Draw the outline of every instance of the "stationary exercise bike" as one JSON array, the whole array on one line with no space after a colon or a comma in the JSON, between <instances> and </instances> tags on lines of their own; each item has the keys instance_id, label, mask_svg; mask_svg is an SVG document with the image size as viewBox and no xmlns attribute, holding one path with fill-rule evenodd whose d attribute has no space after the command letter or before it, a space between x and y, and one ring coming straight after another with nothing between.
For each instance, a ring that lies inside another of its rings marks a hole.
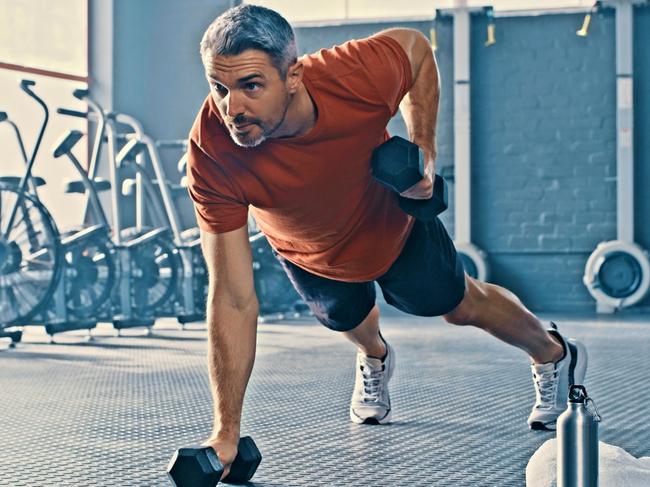
<instances>
[{"instance_id":1,"label":"stationary exercise bike","mask_svg":"<svg viewBox=\"0 0 650 487\"><path fill-rule=\"evenodd\" d=\"M47 307L58 285L62 267L62 252L59 232L50 214L38 198L37 187L45 184L44 179L31 176L32 168L48 122L49 114L47 107L32 89L36 82L24 79L20 84L20 88L29 96L39 103L44 112L44 119L31 155L27 156L18 128L5 112L0 112L0 122L8 122L14 129L26 166L23 176L0 176L0 336L12 338L12 345L21 340L22 330L6 331L6 328L20 326L31 323L33 319Z\"/></svg>"},{"instance_id":2,"label":"stationary exercise bike","mask_svg":"<svg viewBox=\"0 0 650 487\"><path fill-rule=\"evenodd\" d=\"M61 114L85 118L95 118L98 122L98 126L93 153L100 154L102 144L106 142L110 181L111 203L112 230L111 241L115 254L116 266L116 282L111 297L111 306L106 315L98 317L102 321L111 321L118 332L124 328L144 326L151 329L155 322L155 318L164 314L163 310L176 300L177 286L180 270L177 252L173 244L170 231L167 227L149 228L124 228L122 224L124 212L121 191L122 172L117 160L118 144L127 142L129 135L118 133L117 127L124 122L121 114L107 113L94 101L90 98L86 90L75 90L73 95L80 100L87 102L91 110L87 113L64 109L57 110ZM93 157L86 179L82 182L85 191L94 196L89 199L98 203L97 194L102 188L97 185L99 157ZM69 143L60 151L70 157L71 144ZM80 136L72 132L68 136L70 143ZM101 205L95 202L96 207Z\"/></svg>"},{"instance_id":3,"label":"stationary exercise bike","mask_svg":"<svg viewBox=\"0 0 650 487\"><path fill-rule=\"evenodd\" d=\"M110 187L109 182L98 179L91 183L88 179L82 166L72 153L72 148L84 135L78 131L73 131L55 144L54 157L58 158L67 153L76 170L81 176L82 180L64 182L64 193L86 193L95 213L95 221L61 232L60 241L62 259L61 276L49 303L28 324L43 324L51 339L55 333L81 329L91 330L97 326L98 316L102 316L102 311L110 308L110 298L115 284L116 274L116 267L110 234L110 227L95 193L86 189L92 185L104 190ZM46 104L40 100L46 110Z\"/></svg>"},{"instance_id":4,"label":"stationary exercise bike","mask_svg":"<svg viewBox=\"0 0 650 487\"><path fill-rule=\"evenodd\" d=\"M146 224L148 213L151 213L150 220L160 225L168 225L171 230L172 239L179 256L182 270L178 288L177 300L172 309L167 309L167 316L175 316L181 324L205 320L205 304L207 293L207 271L200 247L200 237L196 228L182 230L175 199L181 194L185 194L185 188L168 180L158 150L159 146L186 149L186 141L155 142L145 134L141 125L135 118L121 114L120 122L129 126L135 136L124 145L117 156L116 161L119 167L130 167L135 173L135 177L125 180L123 187L123 195L128 196L134 195L136 199L136 228L141 228ZM153 170L155 177L149 173L147 161Z\"/></svg>"}]
</instances>

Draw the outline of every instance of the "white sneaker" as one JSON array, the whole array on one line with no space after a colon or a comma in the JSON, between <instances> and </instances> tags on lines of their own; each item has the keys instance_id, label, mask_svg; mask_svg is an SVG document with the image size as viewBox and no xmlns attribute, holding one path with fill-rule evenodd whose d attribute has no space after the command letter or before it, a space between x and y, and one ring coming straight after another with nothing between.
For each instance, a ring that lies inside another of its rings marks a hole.
<instances>
[{"instance_id":1,"label":"white sneaker","mask_svg":"<svg viewBox=\"0 0 650 487\"><path fill-rule=\"evenodd\" d=\"M570 384L584 384L588 359L587 350L581 342L573 339L564 339L559 333L555 324L551 322L552 328L549 332L561 340L564 351L564 357L556 363L532 364L533 379L535 386L536 402L528 419L528 424L531 430L555 430L557 417L564 412L567 407L567 401Z\"/></svg>"},{"instance_id":2,"label":"white sneaker","mask_svg":"<svg viewBox=\"0 0 650 487\"><path fill-rule=\"evenodd\" d=\"M353 422L359 424L389 424L392 414L388 386L389 381L393 373L395 362L395 351L386 341L387 354L383 361L379 359L368 357L361 353L357 353L355 385L350 406L350 417Z\"/></svg>"}]
</instances>

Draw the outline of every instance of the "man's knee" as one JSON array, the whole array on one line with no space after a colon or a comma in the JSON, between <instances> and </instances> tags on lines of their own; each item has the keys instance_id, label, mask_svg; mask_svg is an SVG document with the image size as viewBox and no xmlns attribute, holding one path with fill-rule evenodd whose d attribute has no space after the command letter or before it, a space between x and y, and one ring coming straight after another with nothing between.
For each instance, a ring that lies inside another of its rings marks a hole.
<instances>
[{"instance_id":1,"label":"man's knee","mask_svg":"<svg viewBox=\"0 0 650 487\"><path fill-rule=\"evenodd\" d=\"M480 315L482 307L487 301L487 293L484 284L466 275L466 288L464 298L453 310L442 316L448 323L461 326L474 325L477 323L477 319Z\"/></svg>"}]
</instances>

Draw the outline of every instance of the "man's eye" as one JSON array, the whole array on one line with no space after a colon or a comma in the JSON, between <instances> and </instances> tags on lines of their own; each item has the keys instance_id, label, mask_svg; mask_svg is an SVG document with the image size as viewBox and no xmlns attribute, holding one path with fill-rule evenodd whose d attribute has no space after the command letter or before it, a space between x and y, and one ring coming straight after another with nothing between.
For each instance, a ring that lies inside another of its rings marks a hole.
<instances>
[{"instance_id":1,"label":"man's eye","mask_svg":"<svg viewBox=\"0 0 650 487\"><path fill-rule=\"evenodd\" d=\"M221 96L225 96L226 95L228 91L227 90L224 86L216 84L212 86Z\"/></svg>"},{"instance_id":2,"label":"man's eye","mask_svg":"<svg viewBox=\"0 0 650 487\"><path fill-rule=\"evenodd\" d=\"M261 88L261 85L257 83L251 82L245 84L245 89L248 91L256 91Z\"/></svg>"}]
</instances>

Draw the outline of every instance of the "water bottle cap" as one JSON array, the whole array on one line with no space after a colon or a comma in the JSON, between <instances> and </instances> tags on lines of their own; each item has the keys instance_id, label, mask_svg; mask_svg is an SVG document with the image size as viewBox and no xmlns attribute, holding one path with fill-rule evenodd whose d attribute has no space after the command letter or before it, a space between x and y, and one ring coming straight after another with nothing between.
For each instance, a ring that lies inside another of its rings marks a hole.
<instances>
[{"instance_id":1,"label":"water bottle cap","mask_svg":"<svg viewBox=\"0 0 650 487\"><path fill-rule=\"evenodd\" d=\"M581 385L571 385L569 391L568 402L575 404L583 404L588 413L592 416L595 421L598 422L602 421L602 418L597 408L595 403L592 398L587 395L587 392L585 387Z\"/></svg>"},{"instance_id":2,"label":"water bottle cap","mask_svg":"<svg viewBox=\"0 0 650 487\"><path fill-rule=\"evenodd\" d=\"M581 385L571 385L569 390L568 401L570 403L584 403L587 398L587 392L585 387Z\"/></svg>"}]
</instances>

